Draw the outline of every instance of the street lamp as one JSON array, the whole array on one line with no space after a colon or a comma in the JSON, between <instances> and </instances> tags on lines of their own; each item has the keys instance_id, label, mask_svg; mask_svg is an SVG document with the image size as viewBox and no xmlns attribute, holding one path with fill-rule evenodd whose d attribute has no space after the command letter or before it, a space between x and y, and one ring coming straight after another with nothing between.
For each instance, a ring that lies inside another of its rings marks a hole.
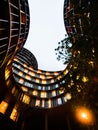
<instances>
[{"instance_id":1,"label":"street lamp","mask_svg":"<svg viewBox=\"0 0 98 130\"><path fill-rule=\"evenodd\" d=\"M90 128L90 126L93 126L95 121L94 115L92 111L89 109L85 107L80 107L82 106L78 107L77 107L75 111L77 121L84 125L89 126L88 128Z\"/></svg>"}]
</instances>

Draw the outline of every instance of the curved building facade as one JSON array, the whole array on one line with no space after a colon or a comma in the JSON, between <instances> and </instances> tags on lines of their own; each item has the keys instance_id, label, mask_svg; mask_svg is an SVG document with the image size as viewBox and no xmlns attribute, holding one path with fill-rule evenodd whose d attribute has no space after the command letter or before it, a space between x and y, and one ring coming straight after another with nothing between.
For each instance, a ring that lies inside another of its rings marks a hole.
<instances>
[{"instance_id":1,"label":"curved building facade","mask_svg":"<svg viewBox=\"0 0 98 130\"><path fill-rule=\"evenodd\" d=\"M11 0L1 0L0 3L0 7L2 11L1 10L0 17L0 67L1 67L17 52L24 44L26 40L28 34L29 28L29 23L30 19L29 12L28 2L27 0L23 1L25 0L18 0L20 1L16 0L17 1Z\"/></svg>"},{"instance_id":2,"label":"curved building facade","mask_svg":"<svg viewBox=\"0 0 98 130\"><path fill-rule=\"evenodd\" d=\"M67 93L66 90L66 88L59 84L64 81L60 80L62 81L58 81L58 75L61 76L61 72L60 71L54 72L44 71L37 69L37 62L33 54L26 49L22 48L20 51L15 57L13 62L12 63L12 67L10 67L11 65L10 66L11 61L8 65L6 69L6 73L8 72L10 73L9 76L5 77L8 88L9 88L13 95L15 95L17 89L17 94L16 96L18 100L24 103L28 104L32 107L47 108L55 107L63 104L67 102L67 100L70 100L71 98L71 93ZM57 75L57 79L55 82L51 82L52 81ZM66 79L67 77L67 72L66 74ZM50 80L50 83L49 81L47 80ZM27 99L29 100L26 100Z\"/></svg>"}]
</instances>

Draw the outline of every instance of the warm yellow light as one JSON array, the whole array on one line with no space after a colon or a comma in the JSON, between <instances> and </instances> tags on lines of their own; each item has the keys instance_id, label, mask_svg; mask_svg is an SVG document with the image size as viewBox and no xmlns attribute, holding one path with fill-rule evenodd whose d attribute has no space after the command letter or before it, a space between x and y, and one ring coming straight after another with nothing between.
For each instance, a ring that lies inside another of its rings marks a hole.
<instances>
[{"instance_id":1,"label":"warm yellow light","mask_svg":"<svg viewBox=\"0 0 98 130\"><path fill-rule=\"evenodd\" d=\"M54 75L58 76L56 75L60 74L58 72L54 72Z\"/></svg>"},{"instance_id":2,"label":"warm yellow light","mask_svg":"<svg viewBox=\"0 0 98 130\"><path fill-rule=\"evenodd\" d=\"M14 86L11 91L12 93L13 95L16 89L16 87Z\"/></svg>"},{"instance_id":3,"label":"warm yellow light","mask_svg":"<svg viewBox=\"0 0 98 130\"><path fill-rule=\"evenodd\" d=\"M45 79L45 77L42 73L40 76L41 79Z\"/></svg>"},{"instance_id":4,"label":"warm yellow light","mask_svg":"<svg viewBox=\"0 0 98 130\"><path fill-rule=\"evenodd\" d=\"M31 93L35 96L39 95L38 94L38 91L36 90L35 90Z\"/></svg>"},{"instance_id":5,"label":"warm yellow light","mask_svg":"<svg viewBox=\"0 0 98 130\"><path fill-rule=\"evenodd\" d=\"M48 102L48 108L51 108L51 99L49 99Z\"/></svg>"},{"instance_id":6,"label":"warm yellow light","mask_svg":"<svg viewBox=\"0 0 98 130\"><path fill-rule=\"evenodd\" d=\"M39 83L40 83L40 79L36 79L36 82Z\"/></svg>"},{"instance_id":7,"label":"warm yellow light","mask_svg":"<svg viewBox=\"0 0 98 130\"><path fill-rule=\"evenodd\" d=\"M22 101L23 102L27 104L29 104L30 100L30 97L29 96L24 94Z\"/></svg>"},{"instance_id":8,"label":"warm yellow light","mask_svg":"<svg viewBox=\"0 0 98 130\"><path fill-rule=\"evenodd\" d=\"M72 98L71 94L69 93L66 94L66 99L69 100Z\"/></svg>"},{"instance_id":9,"label":"warm yellow light","mask_svg":"<svg viewBox=\"0 0 98 130\"><path fill-rule=\"evenodd\" d=\"M35 76L35 73L31 71L29 71L29 73L31 76Z\"/></svg>"},{"instance_id":10,"label":"warm yellow light","mask_svg":"<svg viewBox=\"0 0 98 130\"><path fill-rule=\"evenodd\" d=\"M83 76L82 80L84 83L88 82L88 77Z\"/></svg>"},{"instance_id":11,"label":"warm yellow light","mask_svg":"<svg viewBox=\"0 0 98 130\"><path fill-rule=\"evenodd\" d=\"M64 93L64 88L60 88L59 92L60 94Z\"/></svg>"},{"instance_id":12,"label":"warm yellow light","mask_svg":"<svg viewBox=\"0 0 98 130\"><path fill-rule=\"evenodd\" d=\"M54 79L51 79L51 83L55 82L54 81Z\"/></svg>"},{"instance_id":13,"label":"warm yellow light","mask_svg":"<svg viewBox=\"0 0 98 130\"><path fill-rule=\"evenodd\" d=\"M25 76L25 77L27 80L31 80L31 77L28 75Z\"/></svg>"},{"instance_id":14,"label":"warm yellow light","mask_svg":"<svg viewBox=\"0 0 98 130\"><path fill-rule=\"evenodd\" d=\"M81 113L81 117L85 119L88 119L88 117L87 113L83 113L85 112Z\"/></svg>"},{"instance_id":15,"label":"warm yellow light","mask_svg":"<svg viewBox=\"0 0 98 130\"><path fill-rule=\"evenodd\" d=\"M23 74L23 72L21 70L18 74L20 75L18 76L22 76Z\"/></svg>"},{"instance_id":16,"label":"warm yellow light","mask_svg":"<svg viewBox=\"0 0 98 130\"><path fill-rule=\"evenodd\" d=\"M45 105L45 100L42 100L42 107L46 106Z\"/></svg>"},{"instance_id":17,"label":"warm yellow light","mask_svg":"<svg viewBox=\"0 0 98 130\"><path fill-rule=\"evenodd\" d=\"M44 84L48 83L47 82L47 81L43 79L42 82Z\"/></svg>"},{"instance_id":18,"label":"warm yellow light","mask_svg":"<svg viewBox=\"0 0 98 130\"><path fill-rule=\"evenodd\" d=\"M77 120L83 124L90 125L92 125L94 122L94 116L91 110L88 109L84 107L78 107L76 110L76 116Z\"/></svg>"},{"instance_id":19,"label":"warm yellow light","mask_svg":"<svg viewBox=\"0 0 98 130\"><path fill-rule=\"evenodd\" d=\"M68 73L68 69L67 68L64 72L64 76L65 75Z\"/></svg>"},{"instance_id":20,"label":"warm yellow light","mask_svg":"<svg viewBox=\"0 0 98 130\"><path fill-rule=\"evenodd\" d=\"M24 71L26 73L28 73L28 69L25 68Z\"/></svg>"},{"instance_id":21,"label":"warm yellow light","mask_svg":"<svg viewBox=\"0 0 98 130\"><path fill-rule=\"evenodd\" d=\"M47 93L45 92L41 92L41 96L40 94L41 98L46 98L47 97Z\"/></svg>"},{"instance_id":22,"label":"warm yellow light","mask_svg":"<svg viewBox=\"0 0 98 130\"><path fill-rule=\"evenodd\" d=\"M14 120L12 121L17 121L17 119L18 113L16 109L14 108L10 116L10 119Z\"/></svg>"},{"instance_id":23,"label":"warm yellow light","mask_svg":"<svg viewBox=\"0 0 98 130\"><path fill-rule=\"evenodd\" d=\"M23 87L20 88L25 92L29 91L28 90L28 88L27 88L23 86Z\"/></svg>"},{"instance_id":24,"label":"warm yellow light","mask_svg":"<svg viewBox=\"0 0 98 130\"><path fill-rule=\"evenodd\" d=\"M35 103L35 106L39 107L40 105L40 100L37 99Z\"/></svg>"},{"instance_id":25,"label":"warm yellow light","mask_svg":"<svg viewBox=\"0 0 98 130\"><path fill-rule=\"evenodd\" d=\"M2 101L0 105L0 112L4 114L5 114L6 111L8 106L8 103L4 101Z\"/></svg>"},{"instance_id":26,"label":"warm yellow light","mask_svg":"<svg viewBox=\"0 0 98 130\"><path fill-rule=\"evenodd\" d=\"M80 75L77 75L76 77L77 81L80 77Z\"/></svg>"},{"instance_id":27,"label":"warm yellow light","mask_svg":"<svg viewBox=\"0 0 98 130\"><path fill-rule=\"evenodd\" d=\"M19 83L23 84L24 80L25 79L21 78L19 79Z\"/></svg>"},{"instance_id":28,"label":"warm yellow light","mask_svg":"<svg viewBox=\"0 0 98 130\"><path fill-rule=\"evenodd\" d=\"M10 71L8 69L5 73L5 75L6 81L8 79L10 75Z\"/></svg>"}]
</instances>

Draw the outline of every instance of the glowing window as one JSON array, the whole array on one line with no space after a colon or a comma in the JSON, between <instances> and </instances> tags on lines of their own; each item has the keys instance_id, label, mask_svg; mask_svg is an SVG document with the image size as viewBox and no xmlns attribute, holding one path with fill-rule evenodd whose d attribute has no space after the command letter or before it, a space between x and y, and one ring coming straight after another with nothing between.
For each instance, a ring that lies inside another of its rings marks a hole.
<instances>
[{"instance_id":1,"label":"glowing window","mask_svg":"<svg viewBox=\"0 0 98 130\"><path fill-rule=\"evenodd\" d=\"M20 71L18 74L20 75L18 76L22 76L23 74L24 73Z\"/></svg>"},{"instance_id":2,"label":"glowing window","mask_svg":"<svg viewBox=\"0 0 98 130\"><path fill-rule=\"evenodd\" d=\"M26 75L26 78L27 80L31 80L31 77L28 75Z\"/></svg>"},{"instance_id":3,"label":"glowing window","mask_svg":"<svg viewBox=\"0 0 98 130\"><path fill-rule=\"evenodd\" d=\"M31 76L35 76L35 73L31 71L29 71L29 73Z\"/></svg>"},{"instance_id":4,"label":"glowing window","mask_svg":"<svg viewBox=\"0 0 98 130\"><path fill-rule=\"evenodd\" d=\"M38 94L38 91L35 90L31 93L35 96L39 95Z\"/></svg>"},{"instance_id":5,"label":"glowing window","mask_svg":"<svg viewBox=\"0 0 98 130\"><path fill-rule=\"evenodd\" d=\"M5 73L5 75L6 81L8 79L10 75L10 71L7 70Z\"/></svg>"},{"instance_id":6,"label":"glowing window","mask_svg":"<svg viewBox=\"0 0 98 130\"><path fill-rule=\"evenodd\" d=\"M25 79L20 78L19 81L19 83L23 84L24 80Z\"/></svg>"},{"instance_id":7,"label":"glowing window","mask_svg":"<svg viewBox=\"0 0 98 130\"><path fill-rule=\"evenodd\" d=\"M37 81L35 82L40 83L40 80L38 79L35 80Z\"/></svg>"},{"instance_id":8,"label":"glowing window","mask_svg":"<svg viewBox=\"0 0 98 130\"><path fill-rule=\"evenodd\" d=\"M47 93L45 92L41 92L41 98L46 98L47 97Z\"/></svg>"},{"instance_id":9,"label":"glowing window","mask_svg":"<svg viewBox=\"0 0 98 130\"><path fill-rule=\"evenodd\" d=\"M52 96L56 96L56 91L52 91Z\"/></svg>"},{"instance_id":10,"label":"glowing window","mask_svg":"<svg viewBox=\"0 0 98 130\"><path fill-rule=\"evenodd\" d=\"M48 103L48 108L51 108L51 100L49 98Z\"/></svg>"},{"instance_id":11,"label":"glowing window","mask_svg":"<svg viewBox=\"0 0 98 130\"><path fill-rule=\"evenodd\" d=\"M29 91L27 90L29 89L25 87L21 87L21 89L25 92Z\"/></svg>"},{"instance_id":12,"label":"glowing window","mask_svg":"<svg viewBox=\"0 0 98 130\"><path fill-rule=\"evenodd\" d=\"M63 103L62 102L61 98L56 99L58 100L58 103L59 105Z\"/></svg>"},{"instance_id":13,"label":"glowing window","mask_svg":"<svg viewBox=\"0 0 98 130\"><path fill-rule=\"evenodd\" d=\"M45 79L45 76L44 75L40 75L40 78Z\"/></svg>"},{"instance_id":14,"label":"glowing window","mask_svg":"<svg viewBox=\"0 0 98 130\"><path fill-rule=\"evenodd\" d=\"M24 95L22 101L23 102L27 104L29 104L30 100L30 97L26 95Z\"/></svg>"},{"instance_id":15,"label":"glowing window","mask_svg":"<svg viewBox=\"0 0 98 130\"><path fill-rule=\"evenodd\" d=\"M16 89L15 85L14 87L13 87L11 92L12 92L13 95Z\"/></svg>"},{"instance_id":16,"label":"glowing window","mask_svg":"<svg viewBox=\"0 0 98 130\"><path fill-rule=\"evenodd\" d=\"M40 106L40 100L36 100L35 106Z\"/></svg>"},{"instance_id":17,"label":"glowing window","mask_svg":"<svg viewBox=\"0 0 98 130\"><path fill-rule=\"evenodd\" d=\"M46 80L42 80L42 83L45 84L48 82Z\"/></svg>"},{"instance_id":18,"label":"glowing window","mask_svg":"<svg viewBox=\"0 0 98 130\"><path fill-rule=\"evenodd\" d=\"M45 105L45 100L42 100L42 107L46 106Z\"/></svg>"},{"instance_id":19,"label":"glowing window","mask_svg":"<svg viewBox=\"0 0 98 130\"><path fill-rule=\"evenodd\" d=\"M8 107L8 103L4 101L2 101L0 105L0 112L4 114L5 114L6 111Z\"/></svg>"},{"instance_id":20,"label":"glowing window","mask_svg":"<svg viewBox=\"0 0 98 130\"><path fill-rule=\"evenodd\" d=\"M24 69L24 72L27 73L28 73L28 69Z\"/></svg>"},{"instance_id":21,"label":"glowing window","mask_svg":"<svg viewBox=\"0 0 98 130\"><path fill-rule=\"evenodd\" d=\"M12 121L17 121L18 119L18 114L19 116L17 109L15 108L13 108L13 110L10 116L10 119L14 120Z\"/></svg>"}]
</instances>

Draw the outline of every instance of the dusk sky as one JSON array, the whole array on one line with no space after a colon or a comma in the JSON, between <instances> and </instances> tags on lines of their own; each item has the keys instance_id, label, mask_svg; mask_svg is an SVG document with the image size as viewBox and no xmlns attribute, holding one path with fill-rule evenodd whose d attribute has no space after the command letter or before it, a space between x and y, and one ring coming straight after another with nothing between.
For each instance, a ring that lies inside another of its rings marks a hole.
<instances>
[{"instance_id":1,"label":"dusk sky","mask_svg":"<svg viewBox=\"0 0 98 130\"><path fill-rule=\"evenodd\" d=\"M55 50L53 49L57 48L58 44L58 42L65 38L66 31L64 26L63 15L63 10L64 0L28 0L30 9L30 29L27 41L24 47L30 50L35 56L37 58L39 69L46 70L50 70L52 71L57 70L61 70L65 68L65 67L62 62L60 62L56 59Z\"/></svg>"}]
</instances>

